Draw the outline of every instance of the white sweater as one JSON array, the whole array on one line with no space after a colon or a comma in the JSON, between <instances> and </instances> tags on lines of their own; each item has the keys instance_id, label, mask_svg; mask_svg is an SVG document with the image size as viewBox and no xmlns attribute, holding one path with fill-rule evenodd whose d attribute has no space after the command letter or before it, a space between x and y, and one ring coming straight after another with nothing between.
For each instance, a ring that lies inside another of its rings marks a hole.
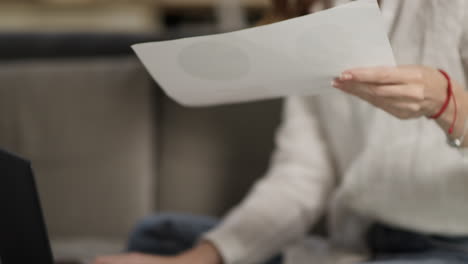
<instances>
[{"instance_id":1,"label":"white sweater","mask_svg":"<svg viewBox=\"0 0 468 264\"><path fill-rule=\"evenodd\" d=\"M361 256L366 257L361 236L370 222L379 221L425 233L449 235L468 235L468 158L446 144L444 133L434 122L423 118L409 121L401 121L351 96L336 93L330 95L305 98L289 98L286 102L283 123L279 130L276 149L271 166L265 177L256 184L246 199L225 218L223 224L204 236L218 247L226 264L242 264L261 263L267 258L280 251L286 252L287 263L318 263L323 264L356 263ZM468 74L468 12L468 1L462 0L425 0L385 0L382 5L383 13L388 22L391 41L399 64L423 64L445 69L459 82L465 86ZM324 213L328 216L331 238L327 243L307 237L307 233Z\"/></svg>"}]
</instances>

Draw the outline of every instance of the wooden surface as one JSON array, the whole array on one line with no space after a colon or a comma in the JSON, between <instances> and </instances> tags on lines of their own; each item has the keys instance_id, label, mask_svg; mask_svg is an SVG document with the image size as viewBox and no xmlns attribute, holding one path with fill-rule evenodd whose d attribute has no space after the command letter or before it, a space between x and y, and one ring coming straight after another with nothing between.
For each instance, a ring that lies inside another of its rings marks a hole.
<instances>
[{"instance_id":1,"label":"wooden surface","mask_svg":"<svg viewBox=\"0 0 468 264\"><path fill-rule=\"evenodd\" d=\"M178 8L203 7L211 7L215 5L220 0L159 0L161 7ZM260 8L268 6L269 2L269 0L241 0L242 4L246 7L251 8Z\"/></svg>"},{"instance_id":2,"label":"wooden surface","mask_svg":"<svg viewBox=\"0 0 468 264\"><path fill-rule=\"evenodd\" d=\"M72 5L52 4L48 5L30 4L23 2L5 2L0 0L0 30L10 32L42 32L59 31L72 32L76 31L83 32L151 32L159 30L161 26L157 22L157 9L145 4L130 3L96 4L78 4Z\"/></svg>"},{"instance_id":3,"label":"wooden surface","mask_svg":"<svg viewBox=\"0 0 468 264\"><path fill-rule=\"evenodd\" d=\"M206 7L215 5L219 0L0 0L0 3L8 3L6 2L15 3L23 3L46 4L75 5L78 4L91 4L114 3L141 3L160 4L164 6L185 8L192 7ZM269 4L270 0L240 0L244 6L257 8L258 7L264 7Z\"/></svg>"}]
</instances>

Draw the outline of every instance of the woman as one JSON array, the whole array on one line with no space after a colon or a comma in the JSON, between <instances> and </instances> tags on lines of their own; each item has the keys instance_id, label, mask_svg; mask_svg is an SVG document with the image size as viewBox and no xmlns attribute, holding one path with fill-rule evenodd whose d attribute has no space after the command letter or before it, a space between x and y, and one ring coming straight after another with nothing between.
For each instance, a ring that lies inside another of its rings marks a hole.
<instances>
[{"instance_id":1,"label":"woman","mask_svg":"<svg viewBox=\"0 0 468 264\"><path fill-rule=\"evenodd\" d=\"M422 264L442 263L447 264L468 263L468 160L458 151L468 147L468 140L464 140L468 113L468 93L465 89L468 76L468 1L462 0L445 1L439 0L381 0L381 6L398 63L407 66L359 68L347 70L334 80L331 86L345 93L316 97L292 97L286 101L284 120L278 134L277 147L270 170L264 178L257 183L247 198L218 225L214 220L200 217L160 216L146 219L131 236L129 249L135 254L98 258L95 263L183 264L188 263L243 263L327 263ZM275 0L271 14L266 18L270 22L306 14L318 2L310 0L295 1ZM328 215L330 239L326 241L304 237L322 214ZM457 139L458 150L445 144L445 135L452 142ZM324 6L348 2L336 0L332 3L322 2Z\"/></svg>"}]
</instances>

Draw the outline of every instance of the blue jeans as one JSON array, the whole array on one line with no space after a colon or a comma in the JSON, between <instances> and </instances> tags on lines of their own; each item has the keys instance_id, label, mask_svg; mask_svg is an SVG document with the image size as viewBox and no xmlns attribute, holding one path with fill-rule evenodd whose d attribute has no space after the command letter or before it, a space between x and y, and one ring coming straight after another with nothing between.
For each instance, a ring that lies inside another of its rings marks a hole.
<instances>
[{"instance_id":1,"label":"blue jeans","mask_svg":"<svg viewBox=\"0 0 468 264\"><path fill-rule=\"evenodd\" d=\"M370 247L374 253L373 260L362 264L468 264L468 237L454 238L427 236L392 228L382 225L375 225L369 230L367 238ZM202 234L213 228L218 224L218 220L213 218L178 214L162 214L148 217L140 222L130 236L127 251L168 256L175 255L190 249L195 245ZM282 264L282 256L278 255L264 264Z\"/></svg>"},{"instance_id":2,"label":"blue jeans","mask_svg":"<svg viewBox=\"0 0 468 264\"><path fill-rule=\"evenodd\" d=\"M150 216L142 220L136 227L130 236L128 244L128 251L167 256L173 256L190 249L194 246L203 234L217 226L219 221L214 218L198 216L177 214L158 214L160 215ZM264 264L282 264L282 256L278 255Z\"/></svg>"},{"instance_id":3,"label":"blue jeans","mask_svg":"<svg viewBox=\"0 0 468 264\"><path fill-rule=\"evenodd\" d=\"M368 244L374 254L373 260L362 264L468 264L468 237L451 237L433 236L425 235L410 231L407 231L379 224L375 224L369 231L367 237Z\"/></svg>"}]
</instances>

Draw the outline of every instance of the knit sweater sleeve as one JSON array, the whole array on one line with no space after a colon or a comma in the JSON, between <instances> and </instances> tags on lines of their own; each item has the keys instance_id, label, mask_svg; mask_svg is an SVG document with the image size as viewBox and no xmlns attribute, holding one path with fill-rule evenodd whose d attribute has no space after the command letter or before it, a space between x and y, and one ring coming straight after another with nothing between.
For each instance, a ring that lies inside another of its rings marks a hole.
<instances>
[{"instance_id":1,"label":"knit sweater sleeve","mask_svg":"<svg viewBox=\"0 0 468 264\"><path fill-rule=\"evenodd\" d=\"M465 71L465 75L467 80L468 80L468 9L467 11L468 6L468 2L465 1L464 5L465 5L463 9L465 13L464 15L464 19L462 23L462 34L460 43L459 47L462 60Z\"/></svg>"},{"instance_id":2,"label":"knit sweater sleeve","mask_svg":"<svg viewBox=\"0 0 468 264\"><path fill-rule=\"evenodd\" d=\"M464 19L462 25L462 29L463 31L459 48L460 48L460 52L463 64L465 74L465 78L467 85L468 83L468 8L468 1L465 1L464 4L465 5L463 9L465 13L464 15ZM468 148L462 149L462 153L467 161L468 159ZM468 90L468 86L464 88Z\"/></svg>"},{"instance_id":3,"label":"knit sweater sleeve","mask_svg":"<svg viewBox=\"0 0 468 264\"><path fill-rule=\"evenodd\" d=\"M244 264L259 263L266 260L279 252L286 246L304 237L310 228L322 214L326 198L333 186L335 181L327 147L319 126L319 122L309 99L296 97L288 99L285 105L284 119L277 136L276 149L272 159L271 167L264 178L257 182L245 200L228 214L220 226L205 235L204 238L212 242L219 250L226 264Z\"/></svg>"}]
</instances>

